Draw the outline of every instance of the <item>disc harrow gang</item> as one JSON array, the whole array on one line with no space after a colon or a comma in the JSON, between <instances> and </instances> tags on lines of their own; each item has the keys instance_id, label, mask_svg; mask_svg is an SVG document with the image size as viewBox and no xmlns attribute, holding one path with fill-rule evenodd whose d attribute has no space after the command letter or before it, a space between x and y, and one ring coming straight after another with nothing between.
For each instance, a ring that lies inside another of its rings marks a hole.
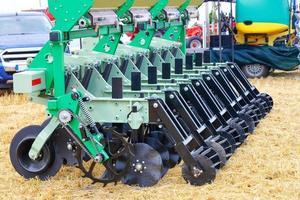
<instances>
[{"instance_id":1,"label":"disc harrow gang","mask_svg":"<svg viewBox=\"0 0 300 200\"><path fill-rule=\"evenodd\" d=\"M270 111L273 106L273 99L268 95L260 92L249 82L235 63L210 63L209 52L205 52L206 58L200 53L186 54L185 29L187 22L198 14L199 1L174 1L164 0L144 2L136 0L114 1L114 6L109 7L109 2L97 0L58 0L49 2L49 9L56 19L55 26L51 32L49 41L31 63L28 71L14 74L14 92L19 93L30 93L32 102L46 104L49 117L42 125L31 125L20 130L11 141L10 156L12 164L17 172L26 179L37 177L44 180L56 175L62 165L77 166L82 172L84 177L91 179L93 183L107 184L121 182L127 185L143 187L154 186L172 168L182 163L182 176L187 183L197 186L213 182L217 173L228 161ZM71 54L64 54L68 42L74 39L82 39L82 49ZM120 44L121 35L139 30L129 44ZM155 38L157 30L165 30L162 38Z\"/></svg>"}]
</instances>

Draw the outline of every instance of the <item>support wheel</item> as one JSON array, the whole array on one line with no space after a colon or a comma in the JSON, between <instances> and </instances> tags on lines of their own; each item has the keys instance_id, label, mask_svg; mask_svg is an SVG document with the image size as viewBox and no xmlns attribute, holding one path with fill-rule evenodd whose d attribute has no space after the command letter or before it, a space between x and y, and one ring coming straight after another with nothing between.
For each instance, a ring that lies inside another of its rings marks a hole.
<instances>
[{"instance_id":1,"label":"support wheel","mask_svg":"<svg viewBox=\"0 0 300 200\"><path fill-rule=\"evenodd\" d=\"M255 128L255 123L252 117L246 112L240 112L242 113L238 113L239 118L242 120L244 120L248 127L248 133L253 133ZM254 114L253 112L252 114Z\"/></svg>"},{"instance_id":2,"label":"support wheel","mask_svg":"<svg viewBox=\"0 0 300 200\"><path fill-rule=\"evenodd\" d=\"M262 117L263 118L266 116L267 112L266 107L266 103L260 99L256 99L253 103L253 105L256 105L259 109L260 113L261 111Z\"/></svg>"},{"instance_id":3,"label":"support wheel","mask_svg":"<svg viewBox=\"0 0 300 200\"><path fill-rule=\"evenodd\" d=\"M10 148L10 159L12 164L15 169L19 174L27 179L33 178L37 177L42 180L46 180L51 177L56 175L63 163L63 160L58 158L60 157L56 155L55 149L49 140L42 148L39 158L36 160L32 160L28 154L34 141L43 128L40 126L29 126L22 129L16 134L11 143Z\"/></svg>"},{"instance_id":4,"label":"support wheel","mask_svg":"<svg viewBox=\"0 0 300 200\"><path fill-rule=\"evenodd\" d=\"M237 118L236 119L230 120L228 123L229 127L234 130L234 134L235 138L234 136L236 146L240 146L245 140L247 136L247 132L246 134L243 128L242 128L240 124L239 124L241 120ZM248 127L247 124L246 126Z\"/></svg>"},{"instance_id":5,"label":"support wheel","mask_svg":"<svg viewBox=\"0 0 300 200\"><path fill-rule=\"evenodd\" d=\"M187 165L185 162L182 168L182 175L183 177L186 181L188 183L195 186L200 186L209 183L213 182L216 176L216 171L214 167L213 168L213 164L207 157L200 155L197 156L193 158L198 162L198 166L193 166Z\"/></svg>"},{"instance_id":6,"label":"support wheel","mask_svg":"<svg viewBox=\"0 0 300 200\"><path fill-rule=\"evenodd\" d=\"M215 168L220 169L225 166L226 162L227 162L227 158L225 150L220 144L215 141L219 138L215 137L210 140L205 142L207 145L209 147L216 152L220 160L220 165L219 165Z\"/></svg>"},{"instance_id":7,"label":"support wheel","mask_svg":"<svg viewBox=\"0 0 300 200\"><path fill-rule=\"evenodd\" d=\"M271 96L265 93L261 93L261 94L256 97L260 99L261 99L266 102L268 106L267 110L269 113L272 109L274 104L273 99Z\"/></svg>"}]
</instances>

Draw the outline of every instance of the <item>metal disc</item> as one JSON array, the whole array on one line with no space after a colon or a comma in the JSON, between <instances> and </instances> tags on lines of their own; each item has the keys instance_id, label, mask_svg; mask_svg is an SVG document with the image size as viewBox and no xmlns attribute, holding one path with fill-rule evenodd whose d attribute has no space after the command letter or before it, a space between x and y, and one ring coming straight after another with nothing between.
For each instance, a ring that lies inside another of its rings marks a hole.
<instances>
[{"instance_id":1,"label":"metal disc","mask_svg":"<svg viewBox=\"0 0 300 200\"><path fill-rule=\"evenodd\" d=\"M152 137L158 139L163 146L164 146L168 149L169 155L169 162L168 167L171 168L175 167L176 165L180 163L181 159L177 152L176 151L174 147L174 145L166 135L166 133L162 131L153 131L148 134L148 137Z\"/></svg>"},{"instance_id":2,"label":"metal disc","mask_svg":"<svg viewBox=\"0 0 300 200\"><path fill-rule=\"evenodd\" d=\"M145 143L149 145L153 148L158 152L159 152L162 159L163 165L162 177L166 174L169 169L169 154L168 149L163 146L159 141L158 139L152 137L148 137L145 139Z\"/></svg>"},{"instance_id":3,"label":"metal disc","mask_svg":"<svg viewBox=\"0 0 300 200\"><path fill-rule=\"evenodd\" d=\"M246 110L250 110L254 112L256 115L258 119L259 120L263 118L263 114L258 106L254 103L251 103L246 106Z\"/></svg>"},{"instance_id":4,"label":"metal disc","mask_svg":"<svg viewBox=\"0 0 300 200\"><path fill-rule=\"evenodd\" d=\"M239 118L243 120L244 120L248 127L248 131L249 133L253 133L255 128L255 123L253 119L249 114L245 113L238 113Z\"/></svg>"},{"instance_id":5,"label":"metal disc","mask_svg":"<svg viewBox=\"0 0 300 200\"><path fill-rule=\"evenodd\" d=\"M153 131L149 133L148 136L151 137L157 138L165 147L170 148L174 147L174 145L167 136L165 132L163 131Z\"/></svg>"},{"instance_id":6,"label":"metal disc","mask_svg":"<svg viewBox=\"0 0 300 200\"><path fill-rule=\"evenodd\" d=\"M268 94L264 93L261 93L260 96L266 97L268 100L269 105L270 104L272 110L273 105L274 107L274 102L272 97Z\"/></svg>"},{"instance_id":7,"label":"metal disc","mask_svg":"<svg viewBox=\"0 0 300 200\"><path fill-rule=\"evenodd\" d=\"M192 185L199 186L209 183L210 183L215 179L216 175L216 171L214 167L213 168L213 163L205 156L201 155L197 155L197 156L193 158L197 161L198 165L199 166L191 166L186 163L185 162L182 168L182 175L185 180Z\"/></svg>"},{"instance_id":8,"label":"metal disc","mask_svg":"<svg viewBox=\"0 0 300 200\"><path fill-rule=\"evenodd\" d=\"M219 169L224 166L225 166L226 162L227 162L227 158L226 153L223 147L212 139L213 140L210 140L205 142L208 146L209 147L216 152L220 160L220 165L218 165L217 169Z\"/></svg>"},{"instance_id":9,"label":"metal disc","mask_svg":"<svg viewBox=\"0 0 300 200\"><path fill-rule=\"evenodd\" d=\"M217 132L222 136L222 137L227 138L228 142L232 145L232 150L234 153L238 145L235 138L239 138L240 136L238 132L233 128L232 128L228 125L226 126Z\"/></svg>"},{"instance_id":10,"label":"metal disc","mask_svg":"<svg viewBox=\"0 0 300 200\"><path fill-rule=\"evenodd\" d=\"M122 179L122 183L129 185L134 185L142 187L147 187L155 185L161 178L161 176L163 169L163 164L162 159L160 155L157 151L147 144L143 143L135 143L137 144L133 144L132 152L135 156L131 156L130 163L130 168L127 174L126 173Z\"/></svg>"},{"instance_id":11,"label":"metal disc","mask_svg":"<svg viewBox=\"0 0 300 200\"><path fill-rule=\"evenodd\" d=\"M266 107L264 108L268 111L266 112L270 112L272 110L273 106L273 100L271 96L265 93L262 93L256 97L256 99L260 99L266 103Z\"/></svg>"},{"instance_id":12,"label":"metal disc","mask_svg":"<svg viewBox=\"0 0 300 200\"><path fill-rule=\"evenodd\" d=\"M63 160L65 165L67 165L72 166L77 164L77 161L73 154L73 153L72 149L68 149L68 146L73 145L75 148L75 142L72 138L64 128L57 128L54 132L51 138L51 142L53 145L55 149L57 155ZM47 118L41 125L41 127L44 128L48 125L52 118ZM83 153L84 159L86 162L90 160L90 157L85 153Z\"/></svg>"},{"instance_id":13,"label":"metal disc","mask_svg":"<svg viewBox=\"0 0 300 200\"><path fill-rule=\"evenodd\" d=\"M64 128L57 128L54 132L52 137L51 140L55 149L56 149L57 154L60 158L64 160L64 164L66 165L73 166L77 164L77 161L75 157L74 158L74 153L73 151L76 145L75 141L74 141ZM85 160L86 161L90 160L85 158L85 157L89 158L89 156L87 154L83 153L83 158L84 156Z\"/></svg>"},{"instance_id":14,"label":"metal disc","mask_svg":"<svg viewBox=\"0 0 300 200\"><path fill-rule=\"evenodd\" d=\"M259 124L260 120L259 122L259 116L258 116L260 113L258 109L258 108L255 107L255 106L248 104L250 105L245 106L245 108L242 112L242 113L246 113L247 114L253 119L255 127Z\"/></svg>"},{"instance_id":15,"label":"metal disc","mask_svg":"<svg viewBox=\"0 0 300 200\"><path fill-rule=\"evenodd\" d=\"M238 136L240 137L235 137L235 139L237 146L240 146L245 140L247 136L247 135L243 129L238 123L238 120L241 120L239 119L235 120L230 120L228 123L229 126L236 131L239 135ZM248 125L247 126L248 128Z\"/></svg>"},{"instance_id":16,"label":"metal disc","mask_svg":"<svg viewBox=\"0 0 300 200\"><path fill-rule=\"evenodd\" d=\"M172 149L168 149L169 153L169 159L170 157L169 162L169 168L173 168L178 164L181 162L181 158L177 152L176 152L175 148L170 148Z\"/></svg>"},{"instance_id":17,"label":"metal disc","mask_svg":"<svg viewBox=\"0 0 300 200\"><path fill-rule=\"evenodd\" d=\"M234 152L236 148L235 143L235 141L232 135L224 131L217 131L217 133L220 137L217 142L223 147L226 153L227 160L229 159Z\"/></svg>"},{"instance_id":18,"label":"metal disc","mask_svg":"<svg viewBox=\"0 0 300 200\"><path fill-rule=\"evenodd\" d=\"M264 118L265 117L267 113L266 106L265 107L266 104L263 100L259 99L255 99L254 103L253 101L254 105L256 105L257 106L262 114L262 118Z\"/></svg>"}]
</instances>

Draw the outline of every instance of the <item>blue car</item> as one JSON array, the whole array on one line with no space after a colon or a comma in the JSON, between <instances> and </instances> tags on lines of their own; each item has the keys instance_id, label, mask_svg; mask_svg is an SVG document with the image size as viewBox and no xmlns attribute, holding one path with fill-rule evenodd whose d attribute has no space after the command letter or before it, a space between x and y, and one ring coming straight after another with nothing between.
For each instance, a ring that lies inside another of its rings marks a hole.
<instances>
[{"instance_id":1,"label":"blue car","mask_svg":"<svg viewBox=\"0 0 300 200\"><path fill-rule=\"evenodd\" d=\"M34 58L48 40L49 38L49 33L52 27L52 24L44 13L36 12L22 12L18 13L0 14L0 25L1 23L0 32L0 89L6 89L12 87L12 75L17 72L23 71L27 69L27 60L30 58Z\"/></svg>"}]
</instances>

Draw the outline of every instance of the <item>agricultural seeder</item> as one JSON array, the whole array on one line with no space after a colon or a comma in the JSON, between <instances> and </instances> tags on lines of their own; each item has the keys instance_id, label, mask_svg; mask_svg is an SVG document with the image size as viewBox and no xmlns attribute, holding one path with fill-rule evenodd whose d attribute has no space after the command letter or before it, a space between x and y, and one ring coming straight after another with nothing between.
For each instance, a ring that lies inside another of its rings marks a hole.
<instances>
[{"instance_id":1,"label":"agricultural seeder","mask_svg":"<svg viewBox=\"0 0 300 200\"><path fill-rule=\"evenodd\" d=\"M166 174L168 170L183 161L182 176L191 185L201 185L214 181L217 171L223 167L235 151L255 129L259 122L272 109L273 103L271 96L259 92L245 77L237 65L233 63L209 63L208 59L203 62L203 55L199 53L187 55L185 51L185 27L188 20L198 15L197 8L201 1L137 0L116 1L96 0L49 0L49 9L56 19L55 26L51 32L49 41L35 59L31 60L29 70L14 75L14 92L19 93L29 93L32 101L47 106L48 119L41 125L34 125L23 128L13 138L10 148L11 162L18 173L26 178L38 178L44 180L55 175L63 165L76 166L83 172L83 176L91 179L94 183L99 182L105 184L120 182L125 184L145 187L154 185ZM81 39L82 49L72 55L64 53L68 42L75 39ZM131 43L125 45L120 43L121 34L134 31L137 27L139 31ZM165 29L164 38L154 38L155 31Z\"/></svg>"}]
</instances>

